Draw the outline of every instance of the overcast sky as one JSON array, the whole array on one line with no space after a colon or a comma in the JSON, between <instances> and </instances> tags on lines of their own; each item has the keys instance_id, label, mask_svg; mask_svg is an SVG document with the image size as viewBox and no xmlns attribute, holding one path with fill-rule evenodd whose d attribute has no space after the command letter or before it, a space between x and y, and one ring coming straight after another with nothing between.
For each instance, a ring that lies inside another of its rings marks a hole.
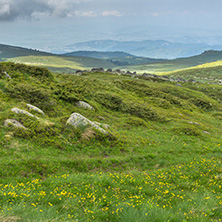
<instances>
[{"instance_id":1,"label":"overcast sky","mask_svg":"<svg viewBox=\"0 0 222 222\"><path fill-rule=\"evenodd\" d=\"M180 42L206 42L212 44L219 44L222 39L222 0L124 0L0 0L0 26L1 30L0 39L0 43L40 49L50 51L56 51L63 50L65 46L74 43L92 40L110 39L119 40L130 40L161 39Z\"/></svg>"}]
</instances>

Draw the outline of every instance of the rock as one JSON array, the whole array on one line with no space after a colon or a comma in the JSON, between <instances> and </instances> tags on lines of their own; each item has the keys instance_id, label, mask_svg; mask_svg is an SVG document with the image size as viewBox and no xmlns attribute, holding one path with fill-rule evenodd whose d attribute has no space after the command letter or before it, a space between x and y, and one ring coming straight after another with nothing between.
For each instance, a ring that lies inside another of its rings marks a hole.
<instances>
[{"instance_id":1,"label":"rock","mask_svg":"<svg viewBox=\"0 0 222 222\"><path fill-rule=\"evenodd\" d=\"M201 125L199 123L195 122L188 122L188 123L196 125Z\"/></svg>"},{"instance_id":2,"label":"rock","mask_svg":"<svg viewBox=\"0 0 222 222\"><path fill-rule=\"evenodd\" d=\"M101 67L99 68L93 68L92 67L91 72L105 72L105 70Z\"/></svg>"},{"instance_id":3,"label":"rock","mask_svg":"<svg viewBox=\"0 0 222 222\"><path fill-rule=\"evenodd\" d=\"M101 116L96 116L101 120L105 120L105 118Z\"/></svg>"},{"instance_id":4,"label":"rock","mask_svg":"<svg viewBox=\"0 0 222 222\"><path fill-rule=\"evenodd\" d=\"M83 101L78 101L76 104L77 106L82 108L87 109L94 110L94 107L93 107L87 103Z\"/></svg>"},{"instance_id":5,"label":"rock","mask_svg":"<svg viewBox=\"0 0 222 222\"><path fill-rule=\"evenodd\" d=\"M76 74L81 75L82 75L83 71L81 70L76 70Z\"/></svg>"},{"instance_id":6,"label":"rock","mask_svg":"<svg viewBox=\"0 0 222 222\"><path fill-rule=\"evenodd\" d=\"M11 126L19 128L28 129L21 124L21 123L14 119L6 119L4 122L4 126L9 127Z\"/></svg>"},{"instance_id":7,"label":"rock","mask_svg":"<svg viewBox=\"0 0 222 222\"><path fill-rule=\"evenodd\" d=\"M16 108L12 108L11 111L17 114L24 114L34 118L39 119L38 117L24 110Z\"/></svg>"},{"instance_id":8,"label":"rock","mask_svg":"<svg viewBox=\"0 0 222 222\"><path fill-rule=\"evenodd\" d=\"M66 123L67 124L74 126L76 128L80 127L81 126L85 126L89 125L98 130L102 133L104 134L108 134L107 131L106 131L96 124L85 117L78 113L73 113L69 118Z\"/></svg>"},{"instance_id":9,"label":"rock","mask_svg":"<svg viewBox=\"0 0 222 222\"><path fill-rule=\"evenodd\" d=\"M42 110L37 107L30 104L26 104L29 110L33 110L43 115L45 115L45 114Z\"/></svg>"},{"instance_id":10,"label":"rock","mask_svg":"<svg viewBox=\"0 0 222 222\"><path fill-rule=\"evenodd\" d=\"M94 121L94 123L106 129L109 129L110 127L110 125L102 123L101 123Z\"/></svg>"},{"instance_id":11,"label":"rock","mask_svg":"<svg viewBox=\"0 0 222 222\"><path fill-rule=\"evenodd\" d=\"M8 79L12 79L10 75L5 71L2 71L2 74L5 74Z\"/></svg>"},{"instance_id":12,"label":"rock","mask_svg":"<svg viewBox=\"0 0 222 222\"><path fill-rule=\"evenodd\" d=\"M108 72L112 73L112 68L111 70L110 68L105 71Z\"/></svg>"}]
</instances>

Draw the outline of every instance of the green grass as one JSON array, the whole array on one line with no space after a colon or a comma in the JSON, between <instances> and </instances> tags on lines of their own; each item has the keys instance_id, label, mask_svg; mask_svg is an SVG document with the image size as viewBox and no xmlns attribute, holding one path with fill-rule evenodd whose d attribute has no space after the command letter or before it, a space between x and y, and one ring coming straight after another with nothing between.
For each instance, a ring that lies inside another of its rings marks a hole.
<instances>
[{"instance_id":1,"label":"green grass","mask_svg":"<svg viewBox=\"0 0 222 222\"><path fill-rule=\"evenodd\" d=\"M44 69L9 63L1 63L0 70L6 71L12 77L11 81L0 75L0 221L7 221L102 221L161 221L207 221L221 221L222 215L221 207L222 203L221 187L222 183L221 151L222 105L222 86L205 83L181 83L182 87L177 86L175 82L155 82L148 80L101 73L89 73L82 76L54 74L49 73ZM106 137L95 131L91 139L84 139L87 128L76 129L66 125L66 121L73 112L78 112L91 120L111 125L109 131L112 137ZM34 112L41 121L22 115L13 114L10 109L14 107L26 109L26 103L30 103L39 107L47 114L43 116ZM6 118L16 119L29 129L27 131L4 127L3 123ZM77 100L83 100L94 106L95 110L86 110L75 106Z\"/></svg>"},{"instance_id":2,"label":"green grass","mask_svg":"<svg viewBox=\"0 0 222 222\"><path fill-rule=\"evenodd\" d=\"M116 66L112 63L104 60L94 58L78 57L58 56L25 56L23 57L19 57L7 59L7 61L9 61L19 63L23 63L28 65L32 65L46 67L55 71L60 72L75 72L75 70L80 70L89 69L93 67L97 67L112 68Z\"/></svg>"}]
</instances>

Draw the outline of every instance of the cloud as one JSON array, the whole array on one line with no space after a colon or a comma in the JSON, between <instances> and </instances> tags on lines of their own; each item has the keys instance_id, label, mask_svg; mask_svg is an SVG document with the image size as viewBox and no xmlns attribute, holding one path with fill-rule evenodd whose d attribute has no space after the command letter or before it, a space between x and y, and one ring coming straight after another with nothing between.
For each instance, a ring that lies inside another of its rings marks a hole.
<instances>
[{"instance_id":1,"label":"cloud","mask_svg":"<svg viewBox=\"0 0 222 222\"><path fill-rule=\"evenodd\" d=\"M83 3L89 1L93 1L91 0L0 0L0 21L12 21L18 18L26 19L31 18L38 18L42 16L51 16L64 17L68 17L73 14L73 12L78 4Z\"/></svg>"},{"instance_id":2,"label":"cloud","mask_svg":"<svg viewBox=\"0 0 222 222\"><path fill-rule=\"evenodd\" d=\"M102 12L102 16L114 16L119 17L123 15L118 11L116 10L112 11L106 11Z\"/></svg>"},{"instance_id":3,"label":"cloud","mask_svg":"<svg viewBox=\"0 0 222 222\"><path fill-rule=\"evenodd\" d=\"M87 12L79 11L74 11L74 15L78 16L79 17L96 17L97 15L97 13L92 11L85 11Z\"/></svg>"}]
</instances>

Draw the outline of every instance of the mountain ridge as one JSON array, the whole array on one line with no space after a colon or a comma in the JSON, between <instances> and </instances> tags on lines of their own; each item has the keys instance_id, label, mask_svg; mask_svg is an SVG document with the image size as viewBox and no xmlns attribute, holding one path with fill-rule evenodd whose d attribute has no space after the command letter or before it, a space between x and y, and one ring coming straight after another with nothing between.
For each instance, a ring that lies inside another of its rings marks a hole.
<instances>
[{"instance_id":1,"label":"mountain ridge","mask_svg":"<svg viewBox=\"0 0 222 222\"><path fill-rule=\"evenodd\" d=\"M173 59L181 57L188 57L196 55L201 53L207 50L222 50L222 45L213 45L213 46L203 43L183 43L173 42L162 40L154 40L132 41L126 41L104 40L94 40L92 41L82 42L69 45L65 48L68 50L77 51L81 50L88 51L123 51L135 55L135 56L168 59Z\"/></svg>"}]
</instances>

